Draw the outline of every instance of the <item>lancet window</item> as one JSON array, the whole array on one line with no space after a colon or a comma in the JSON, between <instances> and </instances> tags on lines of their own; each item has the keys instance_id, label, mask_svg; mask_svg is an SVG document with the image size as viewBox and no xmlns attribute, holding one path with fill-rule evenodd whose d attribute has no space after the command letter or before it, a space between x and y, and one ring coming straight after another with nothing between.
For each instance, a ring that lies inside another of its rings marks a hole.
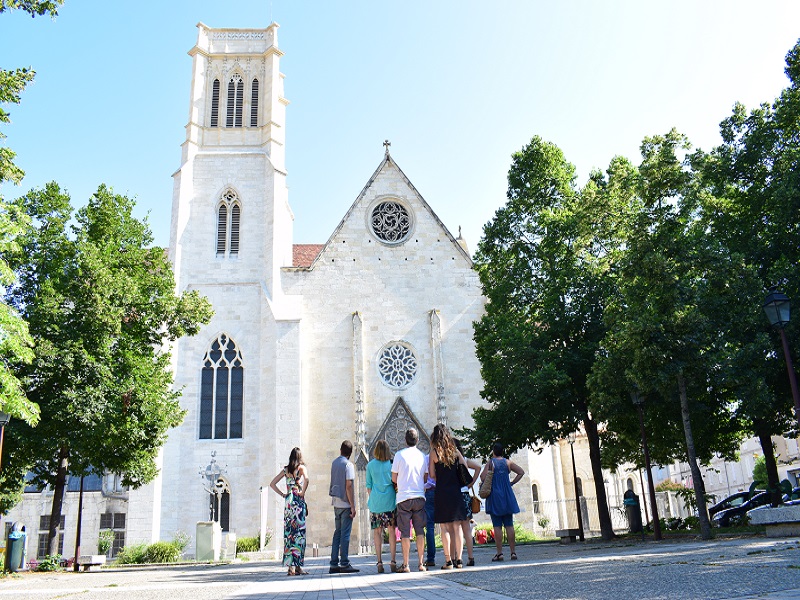
<instances>
[{"instance_id":1,"label":"lancet window","mask_svg":"<svg viewBox=\"0 0 800 600\"><path fill-rule=\"evenodd\" d=\"M220 82L219 79L215 79L212 86L211 109L210 127L218 127L219 121L220 86Z\"/></svg>"},{"instance_id":2,"label":"lancet window","mask_svg":"<svg viewBox=\"0 0 800 600\"><path fill-rule=\"evenodd\" d=\"M254 78L252 82L251 93L250 118L250 127L258 127L258 116L259 94L259 80Z\"/></svg>"},{"instance_id":3,"label":"lancet window","mask_svg":"<svg viewBox=\"0 0 800 600\"><path fill-rule=\"evenodd\" d=\"M199 435L200 439L242 439L243 409L243 362L241 353L235 342L225 334L221 334L211 345L204 358L201 376L200 419Z\"/></svg>"},{"instance_id":4,"label":"lancet window","mask_svg":"<svg viewBox=\"0 0 800 600\"><path fill-rule=\"evenodd\" d=\"M236 256L239 252L240 233L241 207L238 197L233 191L227 190L223 194L217 207L216 252L217 256Z\"/></svg>"},{"instance_id":5,"label":"lancet window","mask_svg":"<svg viewBox=\"0 0 800 600\"><path fill-rule=\"evenodd\" d=\"M243 104L244 88L244 83L241 75L236 74L231 77L228 84L227 103L226 127L242 127Z\"/></svg>"}]
</instances>

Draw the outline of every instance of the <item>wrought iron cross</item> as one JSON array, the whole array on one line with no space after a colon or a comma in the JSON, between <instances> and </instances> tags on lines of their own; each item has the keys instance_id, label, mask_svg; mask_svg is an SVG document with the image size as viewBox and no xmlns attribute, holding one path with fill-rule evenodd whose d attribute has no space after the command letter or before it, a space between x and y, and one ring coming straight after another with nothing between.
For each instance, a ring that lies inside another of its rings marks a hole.
<instances>
[{"instance_id":1,"label":"wrought iron cross","mask_svg":"<svg viewBox=\"0 0 800 600\"><path fill-rule=\"evenodd\" d=\"M387 157L389 154L389 148L391 145L391 144L388 140L385 140L383 144L385 148L385 153Z\"/></svg>"}]
</instances>

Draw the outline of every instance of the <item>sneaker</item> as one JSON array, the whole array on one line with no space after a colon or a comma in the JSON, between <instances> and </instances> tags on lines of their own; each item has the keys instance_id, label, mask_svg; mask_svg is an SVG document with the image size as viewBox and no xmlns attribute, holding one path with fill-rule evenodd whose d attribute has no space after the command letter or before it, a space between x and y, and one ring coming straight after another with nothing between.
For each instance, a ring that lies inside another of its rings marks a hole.
<instances>
[{"instance_id":1,"label":"sneaker","mask_svg":"<svg viewBox=\"0 0 800 600\"><path fill-rule=\"evenodd\" d=\"M340 566L339 568L338 566L334 567L333 566L329 568L329 574L337 574L341 572Z\"/></svg>"},{"instance_id":2,"label":"sneaker","mask_svg":"<svg viewBox=\"0 0 800 600\"><path fill-rule=\"evenodd\" d=\"M433 560L429 560L424 563L424 566L428 567L432 567L436 566L435 561Z\"/></svg>"},{"instance_id":3,"label":"sneaker","mask_svg":"<svg viewBox=\"0 0 800 600\"><path fill-rule=\"evenodd\" d=\"M349 565L345 567L340 567L339 570L340 573L355 573L360 572L360 569L356 568L351 565Z\"/></svg>"}]
</instances>

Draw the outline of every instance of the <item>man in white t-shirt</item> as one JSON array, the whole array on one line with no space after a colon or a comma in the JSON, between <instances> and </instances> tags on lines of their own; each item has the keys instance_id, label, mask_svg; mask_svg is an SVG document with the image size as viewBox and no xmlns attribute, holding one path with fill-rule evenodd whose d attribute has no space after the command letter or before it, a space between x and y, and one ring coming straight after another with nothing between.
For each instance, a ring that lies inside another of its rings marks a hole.
<instances>
[{"instance_id":1,"label":"man in white t-shirt","mask_svg":"<svg viewBox=\"0 0 800 600\"><path fill-rule=\"evenodd\" d=\"M424 557L425 537L424 533L426 521L425 502L425 484L428 469L426 456L417 448L418 434L417 429L411 428L406 431L405 438L408 447L398 452L394 458L392 468L392 479L397 487L397 526L400 531L403 557L403 564L398 568L398 572L410 572L409 561L411 524L415 530L420 571L426 571L423 561Z\"/></svg>"}]
</instances>

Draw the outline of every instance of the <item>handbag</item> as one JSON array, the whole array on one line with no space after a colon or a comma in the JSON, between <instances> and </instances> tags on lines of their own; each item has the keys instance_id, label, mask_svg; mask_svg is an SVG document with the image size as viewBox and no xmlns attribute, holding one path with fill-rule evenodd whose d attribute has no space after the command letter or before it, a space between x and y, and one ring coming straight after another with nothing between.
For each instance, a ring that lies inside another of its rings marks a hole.
<instances>
[{"instance_id":1,"label":"handbag","mask_svg":"<svg viewBox=\"0 0 800 600\"><path fill-rule=\"evenodd\" d=\"M491 493L492 489L493 469L493 463L490 458L490 462L486 473L485 478L481 484L479 491L479 496L484 499L488 498Z\"/></svg>"},{"instance_id":2,"label":"handbag","mask_svg":"<svg viewBox=\"0 0 800 600\"><path fill-rule=\"evenodd\" d=\"M458 473L459 479L462 486L463 487L469 486L472 481L472 476L469 471L466 465L459 461L457 463Z\"/></svg>"},{"instance_id":3,"label":"handbag","mask_svg":"<svg viewBox=\"0 0 800 600\"><path fill-rule=\"evenodd\" d=\"M471 496L471 512L474 514L480 512L481 508L481 504L480 499L470 492Z\"/></svg>"}]
</instances>

